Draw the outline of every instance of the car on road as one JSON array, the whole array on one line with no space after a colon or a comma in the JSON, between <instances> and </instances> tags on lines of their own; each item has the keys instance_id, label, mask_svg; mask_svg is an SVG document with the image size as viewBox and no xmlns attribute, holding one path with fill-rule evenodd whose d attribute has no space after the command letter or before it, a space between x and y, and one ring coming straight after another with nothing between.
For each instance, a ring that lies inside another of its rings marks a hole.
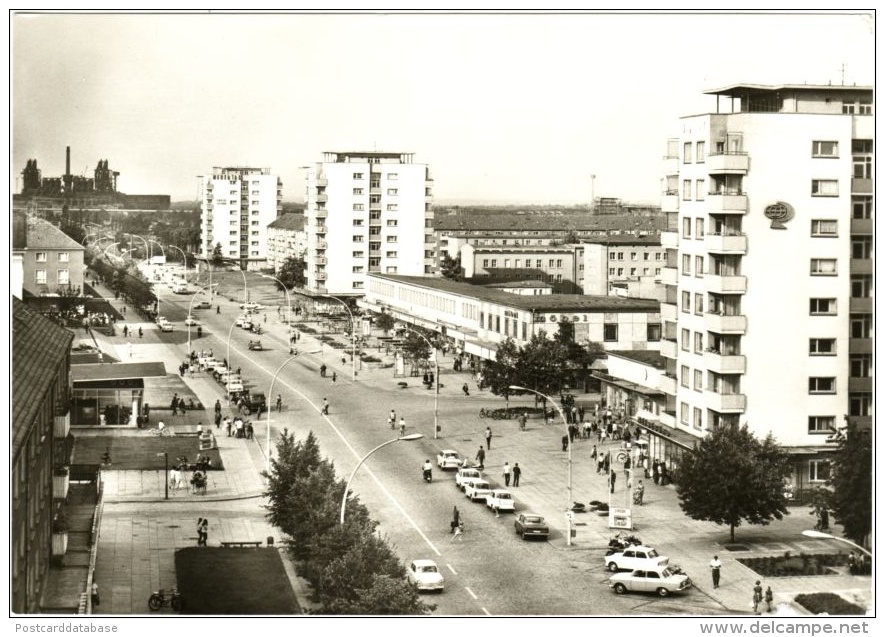
<instances>
[{"instance_id":1,"label":"car on road","mask_svg":"<svg viewBox=\"0 0 885 637\"><path fill-rule=\"evenodd\" d=\"M259 417L263 411L268 411L265 393L252 393L243 398L245 403L241 409L241 412L246 415L250 415L255 412Z\"/></svg>"},{"instance_id":2,"label":"car on road","mask_svg":"<svg viewBox=\"0 0 885 637\"><path fill-rule=\"evenodd\" d=\"M472 501L485 501L487 495L491 494L492 488L487 480L481 478L477 478L466 481L464 491L466 497Z\"/></svg>"},{"instance_id":3,"label":"car on road","mask_svg":"<svg viewBox=\"0 0 885 637\"><path fill-rule=\"evenodd\" d=\"M245 304L240 304L240 308L250 312L255 311L259 311L264 309L262 305L257 303L243 303Z\"/></svg>"},{"instance_id":4,"label":"car on road","mask_svg":"<svg viewBox=\"0 0 885 637\"><path fill-rule=\"evenodd\" d=\"M462 467L459 468L455 477L455 482L456 486L463 491L466 485L466 481L472 479L477 479L482 478L482 474L479 469L471 467Z\"/></svg>"},{"instance_id":5,"label":"car on road","mask_svg":"<svg viewBox=\"0 0 885 637\"><path fill-rule=\"evenodd\" d=\"M251 320L247 319L241 323L240 327L245 330L251 330L253 326L253 324Z\"/></svg>"},{"instance_id":6,"label":"car on road","mask_svg":"<svg viewBox=\"0 0 885 637\"><path fill-rule=\"evenodd\" d=\"M543 516L533 513L521 513L516 516L514 523L515 532L521 536L523 540L533 537L540 537L547 538L549 535L549 528Z\"/></svg>"},{"instance_id":7,"label":"car on road","mask_svg":"<svg viewBox=\"0 0 885 637\"><path fill-rule=\"evenodd\" d=\"M668 557L660 556L657 551L653 548L641 545L634 545L604 557L606 568L611 572L658 569L668 565L669 561Z\"/></svg>"},{"instance_id":8,"label":"car on road","mask_svg":"<svg viewBox=\"0 0 885 637\"><path fill-rule=\"evenodd\" d=\"M198 324L194 317L189 315L185 320L184 323L185 326L197 326Z\"/></svg>"},{"instance_id":9,"label":"car on road","mask_svg":"<svg viewBox=\"0 0 885 637\"><path fill-rule=\"evenodd\" d=\"M438 468L443 470L460 468L462 463L462 459L456 451L452 450L441 450L437 455L436 461Z\"/></svg>"},{"instance_id":10,"label":"car on road","mask_svg":"<svg viewBox=\"0 0 885 637\"><path fill-rule=\"evenodd\" d=\"M433 560L425 559L417 559L411 561L407 569L407 577L408 581L416 586L419 591L437 591L442 592L444 589L444 578L437 565Z\"/></svg>"},{"instance_id":11,"label":"car on road","mask_svg":"<svg viewBox=\"0 0 885 637\"><path fill-rule=\"evenodd\" d=\"M225 388L228 395L229 396L243 392L245 388L243 383L239 380L232 380L225 384Z\"/></svg>"},{"instance_id":12,"label":"car on road","mask_svg":"<svg viewBox=\"0 0 885 637\"><path fill-rule=\"evenodd\" d=\"M242 327L244 322L248 321L249 317L245 315L239 315L235 320L235 325L239 327Z\"/></svg>"},{"instance_id":13,"label":"car on road","mask_svg":"<svg viewBox=\"0 0 885 637\"><path fill-rule=\"evenodd\" d=\"M173 324L168 321L165 320L158 323L160 328L162 332L172 332L173 330Z\"/></svg>"},{"instance_id":14,"label":"car on road","mask_svg":"<svg viewBox=\"0 0 885 637\"><path fill-rule=\"evenodd\" d=\"M248 344L248 349L255 351L262 351L263 347L260 340L250 340Z\"/></svg>"},{"instance_id":15,"label":"car on road","mask_svg":"<svg viewBox=\"0 0 885 637\"><path fill-rule=\"evenodd\" d=\"M665 566L643 569L636 569L631 572L616 573L609 578L609 585L618 594L623 594L627 592L644 592L655 593L661 597L665 597L673 593L684 592L692 587L692 581L685 573L677 572L671 566Z\"/></svg>"},{"instance_id":16,"label":"car on road","mask_svg":"<svg viewBox=\"0 0 885 637\"><path fill-rule=\"evenodd\" d=\"M157 316L155 320L156 323L159 324L163 322L168 322L168 321L167 317L163 316Z\"/></svg>"},{"instance_id":17,"label":"car on road","mask_svg":"<svg viewBox=\"0 0 885 637\"><path fill-rule=\"evenodd\" d=\"M213 357L209 356L206 356L198 358L198 364L201 369L208 371L213 371L217 365L221 367L222 363Z\"/></svg>"},{"instance_id":18,"label":"car on road","mask_svg":"<svg viewBox=\"0 0 885 637\"><path fill-rule=\"evenodd\" d=\"M510 492L504 489L493 489L491 493L486 496L486 504L487 508L491 509L497 513L503 511L515 512L515 502Z\"/></svg>"},{"instance_id":19,"label":"car on road","mask_svg":"<svg viewBox=\"0 0 885 637\"><path fill-rule=\"evenodd\" d=\"M197 303L193 306L195 310L196 309L211 309L212 305L207 301L202 301L198 303Z\"/></svg>"}]
</instances>

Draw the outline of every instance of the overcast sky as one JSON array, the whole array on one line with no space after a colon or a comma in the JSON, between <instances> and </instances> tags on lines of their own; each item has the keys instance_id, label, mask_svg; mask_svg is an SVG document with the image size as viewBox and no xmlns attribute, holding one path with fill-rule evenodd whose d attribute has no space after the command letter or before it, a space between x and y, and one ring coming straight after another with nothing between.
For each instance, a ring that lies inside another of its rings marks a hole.
<instances>
[{"instance_id":1,"label":"overcast sky","mask_svg":"<svg viewBox=\"0 0 885 637\"><path fill-rule=\"evenodd\" d=\"M715 103L701 92L736 83L874 83L875 39L871 17L854 14L670 14L424 15L190 14L137 15L16 14L12 22L12 186L18 193L26 160L36 158L45 178L64 174L65 146L71 146L72 173L91 177L99 159L120 173L119 190L131 194L169 194L176 200L197 198L197 176L223 164L267 167L283 178L285 199L303 199L302 166L321 160L324 150L373 150L415 153L415 160L431 166L437 201L584 203L593 195L657 204L666 139L677 133L681 116L711 111Z\"/></svg>"}]
</instances>

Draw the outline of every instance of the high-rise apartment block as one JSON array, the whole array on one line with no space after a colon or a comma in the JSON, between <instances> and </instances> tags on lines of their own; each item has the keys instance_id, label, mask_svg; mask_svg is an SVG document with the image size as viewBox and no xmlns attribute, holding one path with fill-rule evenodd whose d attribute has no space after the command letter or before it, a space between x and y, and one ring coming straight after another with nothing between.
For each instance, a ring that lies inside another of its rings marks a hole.
<instances>
[{"instance_id":1,"label":"high-rise apartment block","mask_svg":"<svg viewBox=\"0 0 885 637\"><path fill-rule=\"evenodd\" d=\"M307 291L319 294L364 295L366 273L422 275L433 273L435 261L432 207L432 181L427 165L413 162L412 153L362 152L326 152L322 162L308 168L305 217L307 237L306 266Z\"/></svg>"},{"instance_id":2,"label":"high-rise apartment block","mask_svg":"<svg viewBox=\"0 0 885 637\"><path fill-rule=\"evenodd\" d=\"M210 175L201 176L202 193L201 236L203 258L211 258L216 247L220 246L221 256L226 260L238 263L242 270L256 270L266 267L266 258L268 243L268 225L275 220L282 210L282 182L266 168L232 167L215 167Z\"/></svg>"},{"instance_id":3,"label":"high-rise apartment block","mask_svg":"<svg viewBox=\"0 0 885 637\"><path fill-rule=\"evenodd\" d=\"M758 437L770 433L795 456L794 482L803 487L826 480L828 439L848 422L869 430L872 406L872 337L873 95L871 87L794 85L765 86L741 84L707 92L717 97L717 112L682 118L680 138L669 141L662 209L668 215L668 231L661 236L668 258L662 276L669 289L661 310L665 336L660 352L667 358L666 390L674 426L699 436L716 427L746 423Z\"/></svg>"}]
</instances>

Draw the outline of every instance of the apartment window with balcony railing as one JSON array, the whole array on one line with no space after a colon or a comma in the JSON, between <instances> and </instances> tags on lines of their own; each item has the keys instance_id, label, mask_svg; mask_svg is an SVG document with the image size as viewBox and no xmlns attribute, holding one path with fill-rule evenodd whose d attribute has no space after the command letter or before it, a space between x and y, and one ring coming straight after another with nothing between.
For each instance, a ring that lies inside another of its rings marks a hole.
<instances>
[{"instance_id":1,"label":"apartment window with balcony railing","mask_svg":"<svg viewBox=\"0 0 885 637\"><path fill-rule=\"evenodd\" d=\"M836 338L811 338L809 341L809 354L817 356L832 355L836 354Z\"/></svg>"},{"instance_id":2,"label":"apartment window with balcony railing","mask_svg":"<svg viewBox=\"0 0 885 637\"><path fill-rule=\"evenodd\" d=\"M838 236L838 224L837 220L811 220L811 237L834 237Z\"/></svg>"},{"instance_id":3,"label":"apartment window with balcony railing","mask_svg":"<svg viewBox=\"0 0 885 637\"><path fill-rule=\"evenodd\" d=\"M867 378L872 376L872 354L851 354L849 358L849 368L851 377L862 378Z\"/></svg>"},{"instance_id":4,"label":"apartment window with balcony railing","mask_svg":"<svg viewBox=\"0 0 885 637\"><path fill-rule=\"evenodd\" d=\"M872 275L866 274L853 274L851 277L851 298L870 298L872 295Z\"/></svg>"},{"instance_id":5,"label":"apartment window with balcony railing","mask_svg":"<svg viewBox=\"0 0 885 637\"><path fill-rule=\"evenodd\" d=\"M872 179L872 157L855 157L852 159L853 169L853 177L856 179Z\"/></svg>"},{"instance_id":6,"label":"apartment window with balcony railing","mask_svg":"<svg viewBox=\"0 0 885 637\"><path fill-rule=\"evenodd\" d=\"M836 393L836 377L809 377L808 387L809 389L809 394L832 394Z\"/></svg>"},{"instance_id":7,"label":"apartment window with balcony railing","mask_svg":"<svg viewBox=\"0 0 885 637\"><path fill-rule=\"evenodd\" d=\"M824 197L837 197L839 194L838 180L829 180L818 179L812 180L811 191L811 196Z\"/></svg>"},{"instance_id":8,"label":"apartment window with balcony railing","mask_svg":"<svg viewBox=\"0 0 885 637\"><path fill-rule=\"evenodd\" d=\"M831 158L835 158L839 156L838 141L812 141L812 156L817 158L822 157Z\"/></svg>"},{"instance_id":9,"label":"apartment window with balcony railing","mask_svg":"<svg viewBox=\"0 0 885 637\"><path fill-rule=\"evenodd\" d=\"M852 219L871 219L873 207L872 196L852 196Z\"/></svg>"},{"instance_id":10,"label":"apartment window with balcony railing","mask_svg":"<svg viewBox=\"0 0 885 637\"><path fill-rule=\"evenodd\" d=\"M865 392L853 392L849 394L849 416L858 417L868 417L872 415L872 394Z\"/></svg>"},{"instance_id":11,"label":"apartment window with balcony railing","mask_svg":"<svg viewBox=\"0 0 885 637\"><path fill-rule=\"evenodd\" d=\"M872 236L853 236L851 242L851 247L852 259L870 259L872 252Z\"/></svg>"},{"instance_id":12,"label":"apartment window with balcony railing","mask_svg":"<svg viewBox=\"0 0 885 637\"><path fill-rule=\"evenodd\" d=\"M850 331L850 338L858 338L863 339L871 337L872 327L872 314L852 313L850 317L849 327Z\"/></svg>"}]
</instances>

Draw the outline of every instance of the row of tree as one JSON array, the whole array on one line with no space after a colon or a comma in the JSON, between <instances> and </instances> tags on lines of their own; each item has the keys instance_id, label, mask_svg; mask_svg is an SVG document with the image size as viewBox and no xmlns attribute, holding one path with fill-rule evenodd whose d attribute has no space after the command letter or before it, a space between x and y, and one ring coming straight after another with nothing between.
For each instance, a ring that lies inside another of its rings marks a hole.
<instances>
[{"instance_id":1,"label":"row of tree","mask_svg":"<svg viewBox=\"0 0 885 637\"><path fill-rule=\"evenodd\" d=\"M150 312L156 304L157 298L150 284L137 269L124 263L113 265L96 255L87 263L88 267L100 277L108 287L126 298L131 305L138 310Z\"/></svg>"},{"instance_id":2,"label":"row of tree","mask_svg":"<svg viewBox=\"0 0 885 637\"><path fill-rule=\"evenodd\" d=\"M264 474L268 481L268 520L289 537L285 541L290 554L297 564L298 574L310 583L317 613L331 615L424 615L436 608L421 601L416 588L406 580L406 570L386 540L376 533L378 523L371 518L367 509L354 495L347 502L344 524L340 523L340 505L347 484L336 476L333 463L321 456L319 447L312 431L304 440L297 440L285 429L280 436L270 470Z\"/></svg>"}]
</instances>

